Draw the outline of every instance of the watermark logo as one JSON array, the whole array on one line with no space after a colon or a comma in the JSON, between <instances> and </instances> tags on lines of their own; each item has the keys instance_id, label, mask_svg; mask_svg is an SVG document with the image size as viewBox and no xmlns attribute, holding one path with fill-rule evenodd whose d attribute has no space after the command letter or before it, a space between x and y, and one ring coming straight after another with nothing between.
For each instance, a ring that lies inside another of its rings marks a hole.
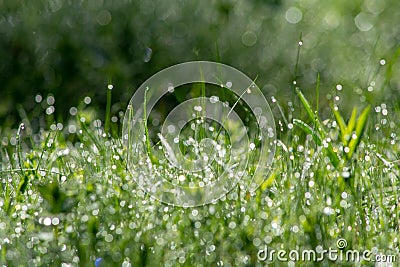
<instances>
[{"instance_id":1,"label":"watermark logo","mask_svg":"<svg viewBox=\"0 0 400 267\"><path fill-rule=\"evenodd\" d=\"M160 71L143 83L137 90L130 101L125 114L123 126L123 142L126 152L127 166L133 178L143 190L162 202L178 206L192 207L214 202L225 195L239 183L245 185L248 191L255 191L266 178L272 165L275 151L275 125L271 110L263 94L254 81L235 68L219 63L203 61L196 61L176 65ZM211 95L202 94L201 96L185 100L172 109L163 122L156 136L148 130L148 121L155 106L163 97L173 93L177 88L189 84L199 84L205 93L205 86L212 86ZM234 96L234 101L219 100L222 91L229 92ZM244 106L244 110L249 116L237 113L234 108L240 105Z\"/></svg>"},{"instance_id":2,"label":"watermark logo","mask_svg":"<svg viewBox=\"0 0 400 267\"><path fill-rule=\"evenodd\" d=\"M367 250L369 249L362 250L348 249L348 242L343 238L339 238L336 243L336 247L325 248L321 246L318 246L314 249L305 249L301 250L297 249L288 251L282 249L278 250L272 249L265 245L263 249L258 250L257 255L258 261L265 262L300 262L321 262L325 260L328 260L332 262L347 262L351 263L362 262L391 263L398 261L396 255L384 254L378 252L377 249Z\"/></svg>"}]
</instances>

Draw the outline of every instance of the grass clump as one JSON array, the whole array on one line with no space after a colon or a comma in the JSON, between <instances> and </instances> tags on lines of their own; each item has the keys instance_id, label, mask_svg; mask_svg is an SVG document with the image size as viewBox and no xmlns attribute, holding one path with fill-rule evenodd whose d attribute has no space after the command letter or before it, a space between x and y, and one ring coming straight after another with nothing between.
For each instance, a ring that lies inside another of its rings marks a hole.
<instances>
[{"instance_id":1,"label":"grass clump","mask_svg":"<svg viewBox=\"0 0 400 267\"><path fill-rule=\"evenodd\" d=\"M373 254L395 255L398 261L400 240L398 236L400 209L398 190L400 184L397 157L400 150L396 122L400 113L396 111L388 115L388 106L382 104L373 108L376 112L368 113L368 107L357 117L354 110L347 124L337 110L333 109L330 119L324 124L298 86L295 90L303 106L293 106L295 113L305 109L311 122L307 124L303 117L292 120L298 129L289 123L280 133L273 172L262 186L252 194L241 184L220 200L208 205L192 208L184 208L165 205L154 199L138 187L132 174L126 170L126 160L120 138L109 133L118 133L119 123L108 123L104 129L95 114L90 116L90 106L81 106L65 125L52 120L36 131L26 123L17 130L8 129L1 132L0 252L0 263L10 266L38 265L71 266L177 266L248 266L265 264L257 259L258 251L265 248L279 250L337 248L337 240L342 237L348 242L345 249L374 250ZM325 266L333 263L326 258L321 262L310 263ZM351 168L351 176L343 175L343 168ZM299 265L310 265L308 261L298 261ZM161 143L156 143L151 149L156 157L155 148ZM348 262L340 262L336 265L348 266ZM349 134L355 134L356 138L348 138ZM158 161L158 168L166 165ZM371 265L364 260L362 265ZM151 140L148 133L145 140ZM338 182L342 178L343 185Z\"/></svg>"}]
</instances>

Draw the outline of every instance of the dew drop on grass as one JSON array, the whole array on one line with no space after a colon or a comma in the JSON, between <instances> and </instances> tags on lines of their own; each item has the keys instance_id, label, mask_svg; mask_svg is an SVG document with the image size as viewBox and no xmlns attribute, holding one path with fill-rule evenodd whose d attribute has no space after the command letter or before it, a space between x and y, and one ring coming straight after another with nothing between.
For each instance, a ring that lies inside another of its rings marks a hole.
<instances>
[{"instance_id":1,"label":"dew drop on grass","mask_svg":"<svg viewBox=\"0 0 400 267\"><path fill-rule=\"evenodd\" d=\"M219 97L217 96L211 96L210 98L210 102L214 104L215 103L219 101Z\"/></svg>"},{"instance_id":2,"label":"dew drop on grass","mask_svg":"<svg viewBox=\"0 0 400 267\"><path fill-rule=\"evenodd\" d=\"M348 171L343 171L342 174L343 178L349 178L350 176L350 172Z\"/></svg>"},{"instance_id":3,"label":"dew drop on grass","mask_svg":"<svg viewBox=\"0 0 400 267\"><path fill-rule=\"evenodd\" d=\"M46 114L49 115L53 114L55 110L54 106L51 106L46 109Z\"/></svg>"},{"instance_id":4,"label":"dew drop on grass","mask_svg":"<svg viewBox=\"0 0 400 267\"><path fill-rule=\"evenodd\" d=\"M105 238L105 241L108 242L112 242L113 240L113 236L111 234L107 234Z\"/></svg>"},{"instance_id":5,"label":"dew drop on grass","mask_svg":"<svg viewBox=\"0 0 400 267\"><path fill-rule=\"evenodd\" d=\"M43 99L41 95L39 94L38 93L35 97L36 104L37 103L41 103Z\"/></svg>"},{"instance_id":6,"label":"dew drop on grass","mask_svg":"<svg viewBox=\"0 0 400 267\"><path fill-rule=\"evenodd\" d=\"M47 101L47 104L51 106L52 105L54 105L55 101L55 100L54 96L50 95L47 97L46 103Z\"/></svg>"},{"instance_id":7,"label":"dew drop on grass","mask_svg":"<svg viewBox=\"0 0 400 267\"><path fill-rule=\"evenodd\" d=\"M77 113L77 108L76 107L72 107L69 109L69 113L73 116L75 116Z\"/></svg>"},{"instance_id":8,"label":"dew drop on grass","mask_svg":"<svg viewBox=\"0 0 400 267\"><path fill-rule=\"evenodd\" d=\"M255 148L255 144L254 143L250 143L249 148L251 149L249 150L254 150Z\"/></svg>"},{"instance_id":9,"label":"dew drop on grass","mask_svg":"<svg viewBox=\"0 0 400 267\"><path fill-rule=\"evenodd\" d=\"M45 219L44 217L43 223L44 225L49 226L50 226L52 222L51 219L52 218L47 217Z\"/></svg>"},{"instance_id":10,"label":"dew drop on grass","mask_svg":"<svg viewBox=\"0 0 400 267\"><path fill-rule=\"evenodd\" d=\"M91 103L91 98L88 96L87 95L84 99L84 103L87 105Z\"/></svg>"},{"instance_id":11,"label":"dew drop on grass","mask_svg":"<svg viewBox=\"0 0 400 267\"><path fill-rule=\"evenodd\" d=\"M167 89L169 93L173 93L174 91L174 86L170 84L171 85L168 85Z\"/></svg>"}]
</instances>

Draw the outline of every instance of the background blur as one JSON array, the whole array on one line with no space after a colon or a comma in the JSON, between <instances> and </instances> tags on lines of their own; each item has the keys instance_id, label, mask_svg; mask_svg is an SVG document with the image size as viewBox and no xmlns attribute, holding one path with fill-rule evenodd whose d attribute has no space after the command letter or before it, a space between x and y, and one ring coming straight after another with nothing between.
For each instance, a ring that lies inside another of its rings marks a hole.
<instances>
[{"instance_id":1,"label":"background blur","mask_svg":"<svg viewBox=\"0 0 400 267\"><path fill-rule=\"evenodd\" d=\"M71 107L77 106L85 98L97 110L102 119L105 109L107 84L114 84L112 114L116 114L125 108L136 88L145 80L160 70L177 63L194 60L211 60L231 65L253 78L269 100L273 96L284 105L291 96L291 82L297 79L308 97L313 95L317 73L321 74L321 95L326 96L341 83L345 96L341 99L343 107L352 106L356 103L380 101L396 102L400 85L400 2L396 0L385 0L350 1L346 0L324 1L309 0L299 1L270 0L212 1L136 1L126 0L114 1L92 0L69 1L55 0L42 1L0 0L0 125L15 127L25 115L29 117L45 114L54 116L61 121L67 117ZM296 58L300 36L303 41L296 79L295 75Z\"/></svg>"}]
</instances>

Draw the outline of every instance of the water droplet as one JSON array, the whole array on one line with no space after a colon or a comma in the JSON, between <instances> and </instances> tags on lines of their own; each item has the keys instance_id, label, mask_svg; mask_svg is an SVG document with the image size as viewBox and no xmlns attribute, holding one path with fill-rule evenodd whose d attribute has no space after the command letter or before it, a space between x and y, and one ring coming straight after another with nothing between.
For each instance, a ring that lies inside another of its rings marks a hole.
<instances>
[{"instance_id":1,"label":"water droplet","mask_svg":"<svg viewBox=\"0 0 400 267\"><path fill-rule=\"evenodd\" d=\"M38 93L35 97L35 101L38 103L41 103L42 99L42 96L39 94Z\"/></svg>"},{"instance_id":2,"label":"water droplet","mask_svg":"<svg viewBox=\"0 0 400 267\"><path fill-rule=\"evenodd\" d=\"M54 96L50 95L48 96L46 101L48 105L53 105L55 103L55 99Z\"/></svg>"},{"instance_id":3,"label":"water droplet","mask_svg":"<svg viewBox=\"0 0 400 267\"><path fill-rule=\"evenodd\" d=\"M87 104L87 105L91 103L91 98L88 96L87 95L84 99L84 103Z\"/></svg>"},{"instance_id":4,"label":"water droplet","mask_svg":"<svg viewBox=\"0 0 400 267\"><path fill-rule=\"evenodd\" d=\"M215 103L219 101L219 97L217 96L211 96L210 98L210 102L213 103Z\"/></svg>"},{"instance_id":5,"label":"water droplet","mask_svg":"<svg viewBox=\"0 0 400 267\"><path fill-rule=\"evenodd\" d=\"M249 148L251 149L249 150L254 150L255 148L255 144L254 143L250 143Z\"/></svg>"},{"instance_id":6,"label":"water droplet","mask_svg":"<svg viewBox=\"0 0 400 267\"><path fill-rule=\"evenodd\" d=\"M350 172L348 171L343 171L342 174L343 178L349 178L350 176Z\"/></svg>"},{"instance_id":7,"label":"water droplet","mask_svg":"<svg viewBox=\"0 0 400 267\"><path fill-rule=\"evenodd\" d=\"M55 217L52 219L52 224L55 226L59 224L60 222L59 218Z\"/></svg>"},{"instance_id":8,"label":"water droplet","mask_svg":"<svg viewBox=\"0 0 400 267\"><path fill-rule=\"evenodd\" d=\"M51 219L52 218L47 217L43 220L43 224L47 226L50 226L52 222Z\"/></svg>"},{"instance_id":9,"label":"water droplet","mask_svg":"<svg viewBox=\"0 0 400 267\"><path fill-rule=\"evenodd\" d=\"M152 57L152 54L153 50L149 47L147 47L145 51L144 58L143 56L143 61L146 63L150 61Z\"/></svg>"},{"instance_id":10,"label":"water droplet","mask_svg":"<svg viewBox=\"0 0 400 267\"><path fill-rule=\"evenodd\" d=\"M49 115L53 114L55 110L54 106L51 106L46 109L46 114Z\"/></svg>"},{"instance_id":11,"label":"water droplet","mask_svg":"<svg viewBox=\"0 0 400 267\"><path fill-rule=\"evenodd\" d=\"M75 116L77 113L77 108L75 107L71 107L69 111L72 116Z\"/></svg>"},{"instance_id":12,"label":"water droplet","mask_svg":"<svg viewBox=\"0 0 400 267\"><path fill-rule=\"evenodd\" d=\"M184 182L186 179L187 178L183 175L179 175L178 178L178 179L180 182Z\"/></svg>"},{"instance_id":13,"label":"water droplet","mask_svg":"<svg viewBox=\"0 0 400 267\"><path fill-rule=\"evenodd\" d=\"M105 241L108 242L112 242L113 240L113 236L111 234L107 234L105 238Z\"/></svg>"}]
</instances>

